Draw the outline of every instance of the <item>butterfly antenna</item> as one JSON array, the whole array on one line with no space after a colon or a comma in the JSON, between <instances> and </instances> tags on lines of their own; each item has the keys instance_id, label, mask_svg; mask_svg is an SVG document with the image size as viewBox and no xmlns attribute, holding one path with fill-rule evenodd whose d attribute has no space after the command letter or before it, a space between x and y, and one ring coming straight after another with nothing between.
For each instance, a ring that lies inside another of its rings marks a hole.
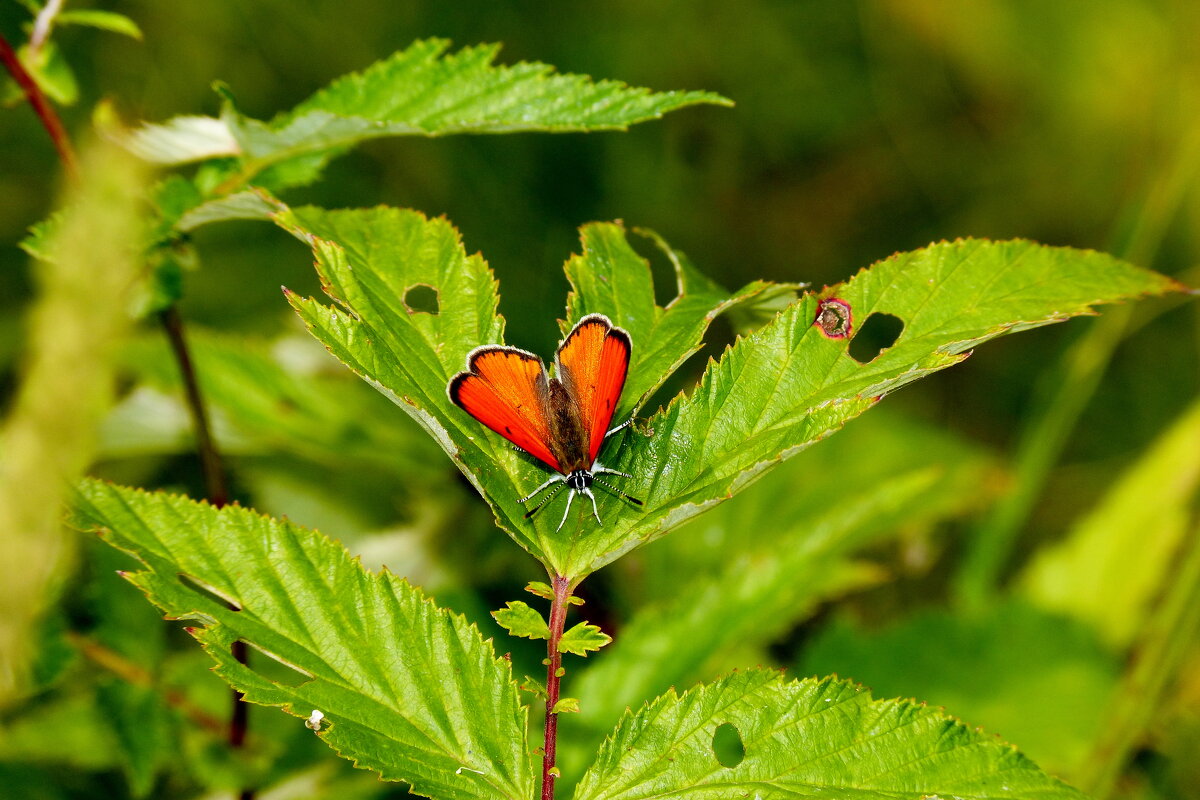
<instances>
[{"instance_id":1,"label":"butterfly antenna","mask_svg":"<svg viewBox=\"0 0 1200 800\"><path fill-rule=\"evenodd\" d=\"M548 494L532 509L526 512L525 519L530 519L544 506L565 486L565 483L560 483L557 488L556 488Z\"/></svg>"},{"instance_id":2,"label":"butterfly antenna","mask_svg":"<svg viewBox=\"0 0 1200 800\"><path fill-rule=\"evenodd\" d=\"M594 482L606 488L615 494L620 496L639 506L643 506L644 502L624 492L607 482L593 477Z\"/></svg>"}]
</instances>

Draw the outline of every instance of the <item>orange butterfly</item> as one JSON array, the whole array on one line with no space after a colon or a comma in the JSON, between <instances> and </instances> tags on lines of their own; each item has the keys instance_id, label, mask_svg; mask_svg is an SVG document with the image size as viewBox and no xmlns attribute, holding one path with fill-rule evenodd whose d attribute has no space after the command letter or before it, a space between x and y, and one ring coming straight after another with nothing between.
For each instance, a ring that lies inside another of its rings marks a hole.
<instances>
[{"instance_id":1,"label":"orange butterfly","mask_svg":"<svg viewBox=\"0 0 1200 800\"><path fill-rule=\"evenodd\" d=\"M596 477L600 473L632 478L629 474L603 467L596 459L605 438L630 424L631 420L608 430L626 379L632 346L629 334L598 313L582 317L555 352L555 377L549 377L541 358L518 348L494 345L479 347L467 354L467 371L458 373L448 384L449 398L477 420L559 473L518 502L524 503L555 483L561 484L525 515L529 519L565 486L571 490L560 528L565 524L574 496L583 495L591 499L594 517L601 523L591 487L594 482L639 505L643 503Z\"/></svg>"}]
</instances>

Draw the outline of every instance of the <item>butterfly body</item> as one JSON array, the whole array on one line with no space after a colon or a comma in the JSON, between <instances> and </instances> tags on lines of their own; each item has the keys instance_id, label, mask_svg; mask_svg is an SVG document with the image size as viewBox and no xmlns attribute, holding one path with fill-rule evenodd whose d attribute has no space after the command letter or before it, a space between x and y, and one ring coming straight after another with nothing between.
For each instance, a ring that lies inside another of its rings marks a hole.
<instances>
[{"instance_id":1,"label":"butterfly body","mask_svg":"<svg viewBox=\"0 0 1200 800\"><path fill-rule=\"evenodd\" d=\"M592 314L578 321L556 352L554 377L550 377L539 357L517 348L493 345L476 348L467 357L467 370L456 375L448 385L449 398L476 419L558 473L520 501L525 502L555 483L570 489L564 523L575 495L589 497L598 523L599 517L591 488L595 482L640 505L639 501L595 478L599 474L629 475L602 467L596 459L605 438L623 426L608 430L625 382L631 350L630 336L602 315ZM557 492L557 488L525 516L531 517Z\"/></svg>"}]
</instances>

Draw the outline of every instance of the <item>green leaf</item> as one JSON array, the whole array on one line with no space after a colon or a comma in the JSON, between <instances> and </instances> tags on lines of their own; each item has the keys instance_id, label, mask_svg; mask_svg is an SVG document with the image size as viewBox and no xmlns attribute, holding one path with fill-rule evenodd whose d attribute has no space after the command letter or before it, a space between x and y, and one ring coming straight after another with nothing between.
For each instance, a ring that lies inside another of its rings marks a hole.
<instances>
[{"instance_id":1,"label":"green leaf","mask_svg":"<svg viewBox=\"0 0 1200 800\"><path fill-rule=\"evenodd\" d=\"M139 40L143 38L142 32L137 24L127 16L114 12L96 9L64 10L55 17L55 24L72 24L92 27L124 35Z\"/></svg>"},{"instance_id":2,"label":"green leaf","mask_svg":"<svg viewBox=\"0 0 1200 800\"><path fill-rule=\"evenodd\" d=\"M234 506L218 510L183 497L128 489L89 480L80 486L73 524L101 531L108 542L135 555L147 568L128 577L171 617L196 620L201 627L190 630L217 663L216 672L254 703L277 706L302 719L321 709L328 723L319 736L339 753L389 779L410 782L414 792L438 798L527 798L532 794L532 765L524 744L527 718L508 666L464 619L434 606L419 590L389 573L370 574L339 545L320 534ZM287 666L294 681L270 679L260 670L266 655ZM241 639L258 651L246 667L232 657L229 646Z\"/></svg>"},{"instance_id":3,"label":"green leaf","mask_svg":"<svg viewBox=\"0 0 1200 800\"><path fill-rule=\"evenodd\" d=\"M1119 649L1127 647L1139 636L1150 610L1176 567L1181 544L1193 529L1194 511L1200 480L1200 402L1195 402L1125 473L1095 508L1077 523L1064 541L1043 551L1026 570L1020 581L1024 595L1037 606L1070 615L1094 626L1108 643Z\"/></svg>"},{"instance_id":4,"label":"green leaf","mask_svg":"<svg viewBox=\"0 0 1200 800\"><path fill-rule=\"evenodd\" d=\"M830 434L899 387L964 360L973 347L1004 334L1058 322L1091 311L1092 305L1145 294L1179 290L1179 283L1095 252L1047 247L1024 241L997 242L963 240L896 255L862 271L850 280L799 300L768 325L739 341L708 368L700 385L687 397L680 397L647 421L652 437L626 433L601 454L606 466L635 475L620 488L644 501L644 508L627 509L618 498L604 496L599 502L603 527L582 520L569 526L572 544L566 574L585 575L737 493L778 463ZM849 357L847 338L829 338L815 322L825 299L836 297L850 306L854 332L874 312L897 316L905 325L895 343L866 364ZM592 308L607 301L606 291L580 292L579 307ZM620 313L614 322L628 324Z\"/></svg>"},{"instance_id":5,"label":"green leaf","mask_svg":"<svg viewBox=\"0 0 1200 800\"><path fill-rule=\"evenodd\" d=\"M641 230L669 257L676 275L677 296L664 308L656 305L650 265L630 245L621 225L609 223L592 223L581 228L582 254L569 258L564 269L573 289L567 299L567 317L562 326L564 336L582 316L591 313L603 313L630 334L634 345L628 377L613 420L622 421L637 410L688 357L699 350L706 329L714 318L736 306L750 302L769 291L794 290L798 285L776 285L763 281L755 281L731 295L696 270L684 253L672 249L656 233Z\"/></svg>"},{"instance_id":6,"label":"green leaf","mask_svg":"<svg viewBox=\"0 0 1200 800\"><path fill-rule=\"evenodd\" d=\"M561 697L554 705L551 712L557 714L570 713L578 713L580 709L579 699L571 697Z\"/></svg>"},{"instance_id":7,"label":"green leaf","mask_svg":"<svg viewBox=\"0 0 1200 800\"><path fill-rule=\"evenodd\" d=\"M293 109L266 123L240 115L227 95L222 118L246 155L241 171L247 177L272 164L316 154L319 164L359 141L394 135L433 136L466 133L552 132L622 130L635 123L658 118L672 110L700 103L731 105L727 99L709 92L653 92L614 81L594 81L586 76L554 73L554 67L533 62L500 67L493 64L500 45L479 45L448 54L449 41L441 39L421 40L360 72L341 77Z\"/></svg>"},{"instance_id":8,"label":"green leaf","mask_svg":"<svg viewBox=\"0 0 1200 800\"><path fill-rule=\"evenodd\" d=\"M549 639L550 633L548 626L543 616L537 611L521 601L508 601L505 608L490 613L500 626L504 628L513 636L534 639Z\"/></svg>"},{"instance_id":9,"label":"green leaf","mask_svg":"<svg viewBox=\"0 0 1200 800\"><path fill-rule=\"evenodd\" d=\"M526 674L520 685L521 690L528 692L541 699L546 699L548 695L547 690L543 682Z\"/></svg>"},{"instance_id":10,"label":"green leaf","mask_svg":"<svg viewBox=\"0 0 1200 800\"><path fill-rule=\"evenodd\" d=\"M504 530L557 574L568 574L574 543L545 516L528 521L516 500L545 479L545 469L511 447L449 401L446 387L451 377L465 367L466 354L480 344L503 342L503 320L497 314L496 282L480 256L468 257L455 229L443 219L430 220L415 212L384 208L347 211L325 211L313 208L289 210L281 205L273 218L314 250L323 285L341 308L289 296L312 333L348 366L376 386L421 424L441 445L490 504ZM621 272L638 269L635 279L622 280L621 296L609 295L633 329L674 342L675 353L654 350L636 359L623 405L633 405L639 392L648 393L667 376L658 370L669 369L698 346L709 319L730 305L730 297L706 290L706 301L693 303L686 293L664 310L654 306L650 270L625 243L619 226L605 224L584 227L585 256L574 261L573 272L580 277L609 267L616 258ZM403 299L412 288L428 286L436 291L438 314L412 313ZM626 297L637 294L636 307L650 316L640 321L629 316ZM771 285L755 284L734 297L742 300Z\"/></svg>"},{"instance_id":11,"label":"green leaf","mask_svg":"<svg viewBox=\"0 0 1200 800\"><path fill-rule=\"evenodd\" d=\"M569 653L586 657L587 652L597 650L612 642L612 637L602 632L599 627L585 622L581 622L564 632L558 643L558 651L562 653Z\"/></svg>"},{"instance_id":12,"label":"green leaf","mask_svg":"<svg viewBox=\"0 0 1200 800\"><path fill-rule=\"evenodd\" d=\"M727 800L730 796L766 799L824 796L885 800L904 797L941 796L977 800L988 798L1082 798L1081 794L1049 776L1014 748L937 710L905 700L872 700L870 693L854 684L830 678L786 681L777 673L752 669L678 695L670 692L622 721L578 787L574 800L628 800L687 796L691 800ZM737 731L745 756L732 766L718 761L713 739L718 729L727 723Z\"/></svg>"},{"instance_id":13,"label":"green leaf","mask_svg":"<svg viewBox=\"0 0 1200 800\"><path fill-rule=\"evenodd\" d=\"M1013 742L1047 768L1059 774L1077 774L1099 732L1104 729L1104 714L1120 674L1120 662L1086 626L1068 618L1049 614L1019 602L1007 602L970 617L941 610L926 611L876 631L842 619L822 630L805 650L797 668L802 674L825 674L832 671L870 686L879 694L920 698L929 704L948 708L970 725L978 725Z\"/></svg>"},{"instance_id":14,"label":"green leaf","mask_svg":"<svg viewBox=\"0 0 1200 800\"><path fill-rule=\"evenodd\" d=\"M525 590L536 596L551 600L555 597L553 589L547 583L538 581L531 581L526 585Z\"/></svg>"}]
</instances>

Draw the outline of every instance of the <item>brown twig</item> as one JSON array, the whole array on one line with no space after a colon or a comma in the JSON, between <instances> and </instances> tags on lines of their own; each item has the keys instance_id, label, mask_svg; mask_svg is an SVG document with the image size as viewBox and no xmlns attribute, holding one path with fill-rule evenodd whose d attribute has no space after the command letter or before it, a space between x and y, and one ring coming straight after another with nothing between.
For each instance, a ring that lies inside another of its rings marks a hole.
<instances>
[{"instance_id":1,"label":"brown twig","mask_svg":"<svg viewBox=\"0 0 1200 800\"><path fill-rule=\"evenodd\" d=\"M7 40L0 36L0 59L9 73L17 83L42 123L53 143L68 175L74 181L79 179L77 161L69 139L59 117L33 78L26 69Z\"/></svg>"},{"instance_id":2,"label":"brown twig","mask_svg":"<svg viewBox=\"0 0 1200 800\"><path fill-rule=\"evenodd\" d=\"M565 625L565 620L571 594L570 581L565 577L559 576L552 579L554 594L549 622L550 636L548 640L546 713L544 731L544 749L541 800L553 800L555 783L559 773L556 767L557 715L553 710L559 699L560 681L562 675L561 654L558 648Z\"/></svg>"},{"instance_id":3,"label":"brown twig","mask_svg":"<svg viewBox=\"0 0 1200 800\"><path fill-rule=\"evenodd\" d=\"M189 413L192 420L208 502L219 509L228 503L228 488L220 455L213 438L206 404L201 391L177 306L173 304L160 313L160 320L167 337L183 383Z\"/></svg>"}]
</instances>

